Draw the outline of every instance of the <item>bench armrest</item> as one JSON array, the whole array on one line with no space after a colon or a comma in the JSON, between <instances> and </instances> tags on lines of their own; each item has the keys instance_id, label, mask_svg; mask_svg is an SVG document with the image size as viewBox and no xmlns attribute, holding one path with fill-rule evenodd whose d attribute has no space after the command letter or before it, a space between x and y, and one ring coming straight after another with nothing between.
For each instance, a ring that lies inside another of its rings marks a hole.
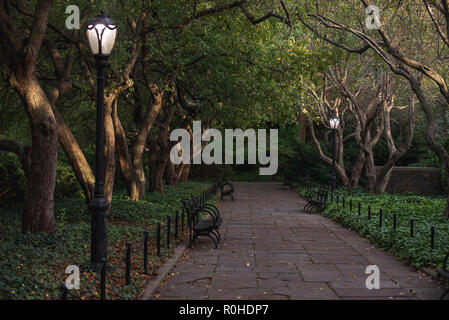
<instances>
[{"instance_id":1,"label":"bench armrest","mask_svg":"<svg viewBox=\"0 0 449 320\"><path fill-rule=\"evenodd\" d=\"M215 212L212 210L208 208L203 207L198 210L198 214L203 212L208 214L213 220L214 224L217 224L219 219Z\"/></svg>"}]
</instances>

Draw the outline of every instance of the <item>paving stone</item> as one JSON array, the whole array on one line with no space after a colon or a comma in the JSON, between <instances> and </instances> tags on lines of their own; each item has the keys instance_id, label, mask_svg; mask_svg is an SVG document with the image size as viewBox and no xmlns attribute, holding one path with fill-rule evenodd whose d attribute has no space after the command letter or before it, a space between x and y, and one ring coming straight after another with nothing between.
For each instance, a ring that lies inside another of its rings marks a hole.
<instances>
[{"instance_id":1,"label":"paving stone","mask_svg":"<svg viewBox=\"0 0 449 320\"><path fill-rule=\"evenodd\" d=\"M293 190L283 190L281 183L240 183L235 183L236 197L234 203L227 199L221 201L218 205L223 221L220 231L222 239L218 249L214 249L211 241L206 237L200 237L178 262L169 275L159 286L153 294L153 299L196 299L239 300L335 299L366 300L377 299L394 300L438 299L443 291L439 284L397 260L394 256L384 250L373 245L366 239L319 214L305 214L301 211L305 203ZM367 265L377 265L381 270L380 290L366 290L365 281L368 276L365 272Z\"/></svg>"},{"instance_id":2,"label":"paving stone","mask_svg":"<svg viewBox=\"0 0 449 320\"><path fill-rule=\"evenodd\" d=\"M305 282L299 283L295 282L291 282L287 288L279 288L274 290L274 294L280 294L289 296L291 300L318 300L322 299L329 300L338 300L339 298L327 285L326 283L309 283Z\"/></svg>"},{"instance_id":3,"label":"paving stone","mask_svg":"<svg viewBox=\"0 0 449 320\"><path fill-rule=\"evenodd\" d=\"M236 289L253 288L257 288L256 272L250 271L252 272L217 272L212 279L210 286L215 288L226 289Z\"/></svg>"},{"instance_id":4,"label":"paving stone","mask_svg":"<svg viewBox=\"0 0 449 320\"><path fill-rule=\"evenodd\" d=\"M343 277L342 273L333 265L329 264L313 264L313 265L301 268L300 270L301 274L305 281L333 281L339 279Z\"/></svg>"},{"instance_id":5,"label":"paving stone","mask_svg":"<svg viewBox=\"0 0 449 320\"><path fill-rule=\"evenodd\" d=\"M359 255L337 255L321 254L319 255L311 255L311 257L314 263L318 263L318 264L322 263L331 264L341 264L345 263L362 264L368 265L370 264L368 260L364 257Z\"/></svg>"},{"instance_id":6,"label":"paving stone","mask_svg":"<svg viewBox=\"0 0 449 320\"><path fill-rule=\"evenodd\" d=\"M364 296L356 297L350 296L352 297L340 297L341 300L419 300L418 298L411 296L401 297L375 296L376 297L370 296L371 297Z\"/></svg>"},{"instance_id":7,"label":"paving stone","mask_svg":"<svg viewBox=\"0 0 449 320\"><path fill-rule=\"evenodd\" d=\"M257 278L260 279L271 279L275 278L280 274L277 272L257 272Z\"/></svg>"},{"instance_id":8,"label":"paving stone","mask_svg":"<svg viewBox=\"0 0 449 320\"><path fill-rule=\"evenodd\" d=\"M365 279L359 278L361 279L354 279L347 281L346 282L344 278L342 281L328 282L328 284L331 288L336 289L366 289ZM380 288L387 289L385 288L391 289L395 289L400 288L402 287L390 280L380 280Z\"/></svg>"},{"instance_id":9,"label":"paving stone","mask_svg":"<svg viewBox=\"0 0 449 320\"><path fill-rule=\"evenodd\" d=\"M417 287L415 286L411 288L403 288L406 290L410 292L412 292L413 295L419 299L424 300L439 300L441 296L445 291L446 290L441 288L427 287Z\"/></svg>"},{"instance_id":10,"label":"paving stone","mask_svg":"<svg viewBox=\"0 0 449 320\"><path fill-rule=\"evenodd\" d=\"M277 278L273 279L262 279L258 280L258 287L268 291L271 290L276 289L280 287L288 287L289 281L285 280L286 281L283 281Z\"/></svg>"},{"instance_id":11,"label":"paving stone","mask_svg":"<svg viewBox=\"0 0 449 320\"><path fill-rule=\"evenodd\" d=\"M409 296L413 297L413 294L408 290L404 288L387 288L383 289L381 288L378 290L374 289L370 290L366 288L336 288L334 289L338 296L343 297L359 297L363 296L370 297L405 297Z\"/></svg>"},{"instance_id":12,"label":"paving stone","mask_svg":"<svg viewBox=\"0 0 449 320\"><path fill-rule=\"evenodd\" d=\"M434 280L427 276L418 274L412 277L396 276L392 276L392 281L396 282L403 287L407 287L411 288L415 287L428 288L433 288L441 286Z\"/></svg>"},{"instance_id":13,"label":"paving stone","mask_svg":"<svg viewBox=\"0 0 449 320\"><path fill-rule=\"evenodd\" d=\"M263 290L259 288L249 289L229 289L213 288L209 288L208 293L208 299L213 300L261 300L270 298L269 292Z\"/></svg>"}]
</instances>

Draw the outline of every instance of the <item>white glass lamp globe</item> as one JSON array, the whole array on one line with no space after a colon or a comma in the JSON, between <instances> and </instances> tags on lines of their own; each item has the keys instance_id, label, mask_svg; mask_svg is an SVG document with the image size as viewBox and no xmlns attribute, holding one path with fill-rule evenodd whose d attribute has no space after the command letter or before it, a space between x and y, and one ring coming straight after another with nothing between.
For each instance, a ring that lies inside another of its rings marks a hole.
<instances>
[{"instance_id":1,"label":"white glass lamp globe","mask_svg":"<svg viewBox=\"0 0 449 320\"><path fill-rule=\"evenodd\" d=\"M331 117L330 120L329 119L331 129L334 129L335 130L339 128L340 120L337 116L335 116L335 115Z\"/></svg>"},{"instance_id":2,"label":"white glass lamp globe","mask_svg":"<svg viewBox=\"0 0 449 320\"><path fill-rule=\"evenodd\" d=\"M92 21L87 24L86 32L86 36L91 50L94 55L109 55L113 48L115 43L117 32L117 27L110 17L102 12L102 14L95 16Z\"/></svg>"}]
</instances>

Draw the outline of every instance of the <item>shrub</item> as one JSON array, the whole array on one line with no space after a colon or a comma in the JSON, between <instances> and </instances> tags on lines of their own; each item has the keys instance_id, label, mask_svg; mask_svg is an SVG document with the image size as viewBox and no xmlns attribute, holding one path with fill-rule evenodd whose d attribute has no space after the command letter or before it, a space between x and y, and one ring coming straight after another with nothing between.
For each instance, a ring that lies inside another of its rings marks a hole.
<instances>
[{"instance_id":1,"label":"shrub","mask_svg":"<svg viewBox=\"0 0 449 320\"><path fill-rule=\"evenodd\" d=\"M23 202L24 198L25 191L26 185L26 179L25 174L21 165L20 161L16 155L11 153L4 153L0 152L0 202L6 204L10 204Z\"/></svg>"},{"instance_id":2,"label":"shrub","mask_svg":"<svg viewBox=\"0 0 449 320\"><path fill-rule=\"evenodd\" d=\"M340 204L329 203L324 211L324 215L338 222L347 227L357 231L371 240L389 250L407 263L418 268L427 267L441 268L444 257L449 249L449 220L442 215L446 199L420 196L415 195L403 196L385 194L377 195L371 195L360 192L346 197L346 205L343 209L340 199ZM431 251L430 242L430 232L431 226L435 226L435 247ZM410 236L410 219L414 219L414 236ZM393 214L397 214L397 230L393 228ZM363 205L360 217L357 208L359 202ZM368 219L367 210L369 204L371 208L371 219ZM383 212L382 227L380 229L380 208ZM353 202L353 208L352 213L348 204L351 198Z\"/></svg>"},{"instance_id":3,"label":"shrub","mask_svg":"<svg viewBox=\"0 0 449 320\"><path fill-rule=\"evenodd\" d=\"M57 230L55 234L21 234L21 207L0 207L0 277L0 299L54 299L59 295L58 288L66 278L65 269L68 265L78 265L81 271L81 292L85 291L87 286L94 280L91 272L83 272L89 264L90 240L90 215L83 198L70 197L55 200L55 217ZM174 216L176 211L180 209L182 199L198 194L211 184L209 183L182 182L178 187L164 186L165 194L146 194L143 201L131 201L124 191L114 193L110 212L107 216L108 265L110 269L107 276L108 286L108 298L135 298L141 294L149 275L142 275L142 239L144 230L154 230L155 222L165 222L168 215ZM123 249L126 242L133 243L133 286L123 289ZM155 271L162 261L154 257L154 249L150 253L150 271ZM164 255L170 254L168 250L163 250ZM150 246L154 246L154 241L150 239Z\"/></svg>"},{"instance_id":4,"label":"shrub","mask_svg":"<svg viewBox=\"0 0 449 320\"><path fill-rule=\"evenodd\" d=\"M84 195L71 166L64 164L59 164L57 168L55 189L54 196L55 198L74 197L83 197Z\"/></svg>"}]
</instances>

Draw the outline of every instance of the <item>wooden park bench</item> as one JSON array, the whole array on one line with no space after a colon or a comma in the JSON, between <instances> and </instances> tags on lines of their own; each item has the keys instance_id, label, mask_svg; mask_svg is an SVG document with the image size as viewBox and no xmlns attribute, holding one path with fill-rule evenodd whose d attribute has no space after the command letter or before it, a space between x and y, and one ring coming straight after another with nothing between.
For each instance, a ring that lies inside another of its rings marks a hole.
<instances>
[{"instance_id":1,"label":"wooden park bench","mask_svg":"<svg viewBox=\"0 0 449 320\"><path fill-rule=\"evenodd\" d=\"M190 199L182 202L184 209L188 216L188 223L190 231L190 236L189 243L191 247L194 242L198 237L202 236L206 236L210 238L215 245L216 249L221 239L221 236L218 230L222 220L221 220L218 208L210 204L199 205L199 202L195 199Z\"/></svg>"},{"instance_id":2,"label":"wooden park bench","mask_svg":"<svg viewBox=\"0 0 449 320\"><path fill-rule=\"evenodd\" d=\"M305 195L306 204L304 207L304 211L311 213L313 209L317 209L318 211L322 211L324 208L328 195L328 191L323 189L314 190L310 189Z\"/></svg>"},{"instance_id":3,"label":"wooden park bench","mask_svg":"<svg viewBox=\"0 0 449 320\"><path fill-rule=\"evenodd\" d=\"M449 281L449 273L448 266L449 252L448 252L445 257L443 264L443 268L442 269L437 271L439 278ZM447 289L442 295L439 300L443 300L445 296L449 293L449 289Z\"/></svg>"}]
</instances>

